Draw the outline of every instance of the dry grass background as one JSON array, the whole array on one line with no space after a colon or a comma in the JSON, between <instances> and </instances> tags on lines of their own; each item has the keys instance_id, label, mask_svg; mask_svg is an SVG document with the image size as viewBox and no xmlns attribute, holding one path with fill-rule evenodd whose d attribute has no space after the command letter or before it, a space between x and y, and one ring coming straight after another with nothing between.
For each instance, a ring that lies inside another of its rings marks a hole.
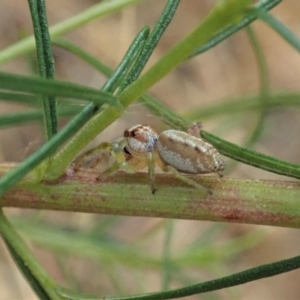
<instances>
[{"instance_id":1,"label":"dry grass background","mask_svg":"<svg viewBox=\"0 0 300 300\"><path fill-rule=\"evenodd\" d=\"M212 104L227 98L257 93L259 86L257 66L249 40L245 32L239 32L213 49L181 66L151 89L151 94L176 111L183 112ZM68 34L67 38L111 66L115 67L140 28L146 24L153 26L166 1L152 0L105 18L94 21ZM259 21L252 25L266 56L269 70L272 90L299 90L300 74L300 55L265 24ZM288 161L299 163L300 143L299 135L300 125L299 111L295 108L281 109L268 112L265 130L255 149ZM264 241L253 249L242 253L222 266L224 275L269 262L299 255L300 238L298 230L260 226L259 230L265 233ZM219 291L214 298L192 297L185 299L271 299L275 300L286 299L296 300L300 298L300 270L290 273L248 284L238 288L237 292ZM149 65L156 60L204 17L215 2L211 0L202 1L183 0L173 21L151 58ZM40 124L28 124L0 130L0 160L5 161L20 161L40 145L43 134ZM0 48L2 49L18 41L21 34L33 32L27 1L15 0L1 0L0 5ZM106 79L72 55L55 47L54 52L57 78L100 88ZM0 300L13 299L37 299L12 262L2 242L0 252ZM251 112L245 115L233 115L234 120L224 119L214 119L203 124L206 130L213 130L223 138L241 145L251 133L257 121L257 115ZM84 290L91 293L112 294L113 290L100 266L95 267L92 262L70 258L68 265L79 279ZM165 128L163 124L138 104L134 104L123 116L100 135L97 141L107 141L119 136L126 127L140 122L149 123L159 130ZM141 218L120 218L112 234L130 243L162 220L157 219ZM46 1L50 26L82 11L97 1L52 0ZM182 248L192 240L194 236L212 224L208 222L176 221L174 238L172 244L172 251ZM78 214L51 212L38 212L39 217L60 224L70 224L75 227L91 226L96 219L106 217L87 214ZM296 0L286 0L271 12L296 33L300 37L300 22L299 18L300 2ZM51 252L34 246L36 254L44 266L57 281L63 284L63 277ZM282 177L239 164L235 169L225 175L240 178L253 178L282 179ZM30 74L30 69L25 58L19 58L0 66L0 70L20 74ZM230 224L222 232L221 240L225 240L248 232L257 226ZM150 270L143 273L145 290L150 291L158 290L160 286L160 275ZM25 108L0 102L1 113L15 112ZM147 245L153 253L160 254L162 245L162 235L158 235L155 244ZM196 282L213 278L200 270L192 270ZM37 212L6 209L7 214L35 216ZM128 278L125 282L130 292L136 292L132 279ZM121 266L119 272L127 272Z\"/></svg>"}]
</instances>

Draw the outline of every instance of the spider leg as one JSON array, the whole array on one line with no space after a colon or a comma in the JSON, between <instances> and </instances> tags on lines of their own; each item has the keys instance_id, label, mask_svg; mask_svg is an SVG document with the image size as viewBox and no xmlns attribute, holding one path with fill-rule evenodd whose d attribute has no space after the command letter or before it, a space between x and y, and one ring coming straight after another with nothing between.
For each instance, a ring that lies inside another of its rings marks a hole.
<instances>
[{"instance_id":1,"label":"spider leg","mask_svg":"<svg viewBox=\"0 0 300 300\"><path fill-rule=\"evenodd\" d=\"M105 152L110 152L112 148L112 144L110 143L101 143L101 144L83 153L76 158L74 164L74 171L78 171L78 170L84 163L87 159L91 160L92 162L90 166L90 168L95 168L101 161L103 157Z\"/></svg>"},{"instance_id":2,"label":"spider leg","mask_svg":"<svg viewBox=\"0 0 300 300\"><path fill-rule=\"evenodd\" d=\"M97 179L101 176L111 176L117 171L121 170L127 173L135 173L140 170L146 167L147 163L144 157L135 157L126 151L125 152L126 142L124 139L120 139L118 142L112 143L112 153L114 157L115 161L112 165L101 174L97 177Z\"/></svg>"},{"instance_id":3,"label":"spider leg","mask_svg":"<svg viewBox=\"0 0 300 300\"><path fill-rule=\"evenodd\" d=\"M171 172L175 177L189 185L190 185L200 190L204 190L206 192L210 195L214 194L213 193L212 190L205 187L191 179L186 176L178 171L173 167L164 163L160 158L158 161L157 159L157 163L163 172Z\"/></svg>"},{"instance_id":4,"label":"spider leg","mask_svg":"<svg viewBox=\"0 0 300 300\"><path fill-rule=\"evenodd\" d=\"M153 152L147 152L146 156L148 168L148 173L149 181L152 193L153 195L156 191L155 184L155 161Z\"/></svg>"}]
</instances>

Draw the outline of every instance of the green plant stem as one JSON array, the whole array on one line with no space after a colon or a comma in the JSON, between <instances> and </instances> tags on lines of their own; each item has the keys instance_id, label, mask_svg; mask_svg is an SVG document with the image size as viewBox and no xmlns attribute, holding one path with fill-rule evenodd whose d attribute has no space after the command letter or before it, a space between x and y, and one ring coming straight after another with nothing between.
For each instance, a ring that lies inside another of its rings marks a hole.
<instances>
[{"instance_id":1,"label":"green plant stem","mask_svg":"<svg viewBox=\"0 0 300 300\"><path fill-rule=\"evenodd\" d=\"M196 29L175 46L161 59L143 75L127 87L119 96L121 102L125 109L137 99L143 95L150 87L173 69L179 64L184 61L194 49L208 41L211 36L219 30L243 15L247 10L251 0L238 0L238 5L234 5L229 1L224 1L220 6L216 5L212 12L206 18ZM55 156L52 164L47 175L47 180L53 180L58 178L64 174L66 168L81 150L105 128L118 118L121 114L112 107L105 109L82 130L78 134L70 143ZM171 0L167 5L158 22L164 26L168 25L171 17L167 12L174 14L175 10L172 7ZM141 62L142 66L150 54L142 52L144 58ZM156 35L161 35L163 31L156 30ZM136 75L141 71L138 67ZM157 38L152 38L156 41ZM149 51L153 50L151 47Z\"/></svg>"},{"instance_id":2,"label":"green plant stem","mask_svg":"<svg viewBox=\"0 0 300 300\"><path fill-rule=\"evenodd\" d=\"M270 156L265 155L249 149L238 146L227 141L221 139L205 131L201 131L201 137L213 145L224 155L233 159L255 167L275 173L295 178L300 179L300 165L296 164L289 163L275 158Z\"/></svg>"},{"instance_id":3,"label":"green plant stem","mask_svg":"<svg viewBox=\"0 0 300 300\"><path fill-rule=\"evenodd\" d=\"M87 122L91 117L97 113L100 105L91 103L87 105L84 109L57 134L52 138L37 151L31 155L24 161L15 168L0 178L0 196L4 193L43 161L57 150L57 148L65 142ZM34 88L39 89L44 88L43 93L45 93L45 89L50 86L57 86L60 88L59 92L63 92L65 96L71 93L72 97L75 90L78 98L78 91L83 92L83 94L89 98L96 93L91 93L92 89L87 88L72 84L66 84L49 80L28 78L24 76L14 76L1 73L0 76L0 84L15 89L22 88L26 91L30 91ZM118 99L111 94L101 91L97 91L95 96L103 102L103 98L113 100L113 102L118 103ZM42 166L35 172L35 176L34 180L41 180L47 166L47 164ZM32 82L36 83L37 81L41 83L38 87L27 86L26 83ZM49 93L58 93L58 90L54 91L53 92L50 87ZM72 89L60 89L66 86ZM113 108L119 113L119 109Z\"/></svg>"},{"instance_id":4,"label":"green plant stem","mask_svg":"<svg viewBox=\"0 0 300 300\"><path fill-rule=\"evenodd\" d=\"M58 133L54 136L38 150L27 158L27 159L8 172L0 178L0 196L5 193L8 189L12 187L20 180L43 161L57 150L57 148L65 142L87 122L97 111L94 106L88 105L75 117ZM34 174L34 181L40 181L44 174L46 166L41 166Z\"/></svg>"},{"instance_id":5,"label":"green plant stem","mask_svg":"<svg viewBox=\"0 0 300 300\"><path fill-rule=\"evenodd\" d=\"M46 175L46 180L54 180L63 175L67 167L87 144L93 139L103 130L119 117L122 113L115 108L110 106L102 110L95 118L94 118L73 138L71 142L58 153L54 158L51 166ZM146 51L142 50L140 56L143 59L137 59L138 62L133 65L134 72L129 73L130 78L134 80L135 76L138 76L154 49L151 45L148 44L148 39L156 44L159 39L168 25L176 10L178 0L169 0L167 3L165 8L160 17L158 22L161 26L160 30L155 26L155 36L151 33L145 44ZM144 40L138 35L132 43L120 64L118 68L124 68L124 72L128 67L122 63L125 61L130 60L133 53L139 53L140 49L140 43L144 44ZM126 109L129 105L135 101L134 97L131 101L123 101L122 105ZM140 32L140 34L148 35L147 28ZM116 81L114 76L112 80ZM104 88L106 88L105 84Z\"/></svg>"},{"instance_id":6,"label":"green plant stem","mask_svg":"<svg viewBox=\"0 0 300 300\"><path fill-rule=\"evenodd\" d=\"M164 300L171 299L180 298L207 292L213 291L243 284L256 280L273 276L294 270L300 268L300 255L292 258L269 264L264 265L244 271L228 276L221 278L216 279L198 284L175 290L168 291L160 293L151 293L142 295L125 297L115 297L110 300ZM88 300L93 300L93 298L89 297ZM84 297L80 299L85 300Z\"/></svg>"},{"instance_id":7,"label":"green plant stem","mask_svg":"<svg viewBox=\"0 0 300 300\"><path fill-rule=\"evenodd\" d=\"M189 286L183 288L162 292L120 297L109 297L108 300L163 300L180 298L199 294L222 289L247 283L252 281L277 275L300 268L300 255L295 257L291 258L253 268L224 277ZM65 298L72 300L97 300L100 298L96 296L87 296L78 294L60 287L56 291Z\"/></svg>"},{"instance_id":8,"label":"green plant stem","mask_svg":"<svg viewBox=\"0 0 300 300\"><path fill-rule=\"evenodd\" d=\"M0 115L0 127L5 127L27 123L29 123L43 120L43 112L41 111L29 111L27 112L14 113L12 114ZM66 117L73 116L78 113L81 109L82 108L74 107L66 107L64 108L60 108L58 111L58 115L61 117Z\"/></svg>"},{"instance_id":9,"label":"green plant stem","mask_svg":"<svg viewBox=\"0 0 300 300\"><path fill-rule=\"evenodd\" d=\"M182 130L186 130L190 124L190 122L184 119L170 109L154 98L146 94L141 97L140 100L143 105L156 116L161 118L164 122L174 128ZM54 39L53 44L68 50L82 59L88 63L99 71L103 74L108 77L112 74L113 70L108 66L103 63L74 44L66 40L62 39Z\"/></svg>"},{"instance_id":10,"label":"green plant stem","mask_svg":"<svg viewBox=\"0 0 300 300\"><path fill-rule=\"evenodd\" d=\"M60 23L50 27L50 30L49 30L51 38L60 36L81 26L91 21L115 12L120 10L126 7L145 1L146 0L112 0L108 1L93 5L84 11ZM10 60L34 50L35 44L34 38L30 36L11 46L1 51L0 56L0 64Z\"/></svg>"},{"instance_id":11,"label":"green plant stem","mask_svg":"<svg viewBox=\"0 0 300 300\"><path fill-rule=\"evenodd\" d=\"M163 291L168 290L171 282L172 274L172 269L171 248L171 241L173 234L174 223L173 220L166 220L165 229L165 234L163 246L162 263L162 286L161 290Z\"/></svg>"},{"instance_id":12,"label":"green plant stem","mask_svg":"<svg viewBox=\"0 0 300 300\"><path fill-rule=\"evenodd\" d=\"M138 34L129 48L123 59L116 70L112 72L110 78L103 87L102 90L111 92L115 91L115 87L116 88L118 83L123 79L126 73L132 67L135 62L136 58L139 57L140 53L145 46L148 37L150 32L149 26L145 26ZM118 92L119 94L119 89Z\"/></svg>"},{"instance_id":13,"label":"green plant stem","mask_svg":"<svg viewBox=\"0 0 300 300\"><path fill-rule=\"evenodd\" d=\"M12 207L96 213L102 214L155 217L195 220L205 220L227 222L247 223L264 225L300 228L300 211L299 204L300 188L298 182L290 181L236 180L232 179L221 179L213 177L191 177L214 192L212 196L187 185L168 174L157 174L156 179L157 193L153 195L150 190L147 173L128 174L120 172L115 174L114 177L95 180L99 174L97 171L83 170L72 177L60 179L59 183L44 184L25 181L3 195L0 205L6 207Z\"/></svg>"},{"instance_id":14,"label":"green plant stem","mask_svg":"<svg viewBox=\"0 0 300 300\"><path fill-rule=\"evenodd\" d=\"M240 98L232 99L225 100L224 102L212 105L206 107L202 107L199 110L195 109L192 111L187 112L183 114L186 118L193 120L205 120L210 118L222 116L227 115L232 115L238 113L242 113L252 111L260 111L262 108L261 100L259 95L252 96L244 96ZM267 109L272 109L292 107L299 108L300 106L300 94L296 92L277 92L269 95L267 104L265 104Z\"/></svg>"},{"instance_id":15,"label":"green plant stem","mask_svg":"<svg viewBox=\"0 0 300 300\"><path fill-rule=\"evenodd\" d=\"M88 53L78 46L70 41L63 38L55 38L53 39L52 40L52 44L71 52L73 54L80 58L87 63L92 67L99 71L107 77L110 77L113 73L113 69L111 68L107 65L102 62L97 58Z\"/></svg>"},{"instance_id":16,"label":"green plant stem","mask_svg":"<svg viewBox=\"0 0 300 300\"><path fill-rule=\"evenodd\" d=\"M211 40L204 45L195 50L189 57L190 58L191 58L204 52L210 49L229 37L230 36L238 31L244 27L245 27L258 18L257 14L254 10L253 12L249 13L236 24L229 25L228 27L223 30L222 30L212 37ZM258 2L255 7L257 8L255 9L261 9L270 10L281 2L281 0L275 0L267 1L263 0Z\"/></svg>"},{"instance_id":17,"label":"green plant stem","mask_svg":"<svg viewBox=\"0 0 300 300\"><path fill-rule=\"evenodd\" d=\"M77 99L81 99L88 100L93 102L99 106L106 103L112 105L117 106L121 108L118 98L110 93L72 83L47 79L31 77L19 75L14 75L0 72L0 88L5 88L5 89L21 91L25 92L66 97Z\"/></svg>"},{"instance_id":18,"label":"green plant stem","mask_svg":"<svg viewBox=\"0 0 300 300\"><path fill-rule=\"evenodd\" d=\"M248 0L241 0L237 1L221 1L219 6L217 4L207 17L190 33L174 46L156 63L145 73L123 91L120 95L120 99L125 108L138 98L142 96L152 86L169 73L177 66L183 62L192 52L192 51L208 42L211 37L223 28L235 22L235 20L241 18L245 14L249 7L250 1Z\"/></svg>"},{"instance_id":19,"label":"green plant stem","mask_svg":"<svg viewBox=\"0 0 300 300\"><path fill-rule=\"evenodd\" d=\"M54 69L54 61L52 53L50 37L48 30L48 25L45 4L44 0L28 0L34 29L38 62L39 72L41 77L46 78L54 79L55 70ZM54 96L43 96L44 119L45 129L47 135L48 140L57 133L57 117L56 100Z\"/></svg>"},{"instance_id":20,"label":"green plant stem","mask_svg":"<svg viewBox=\"0 0 300 300\"><path fill-rule=\"evenodd\" d=\"M168 0L163 12L162 12L161 16L152 31L146 42L145 46L142 50L135 63L132 67L124 83L121 87L121 91L122 91L133 82L138 78L149 59L151 55L158 43L171 21L178 7L180 0Z\"/></svg>"},{"instance_id":21,"label":"green plant stem","mask_svg":"<svg viewBox=\"0 0 300 300\"><path fill-rule=\"evenodd\" d=\"M246 29L249 39L251 43L257 64L259 73L260 94L262 103L264 104L265 103L270 92L269 74L267 64L266 58L264 53L259 42L255 33L251 26L248 26Z\"/></svg>"},{"instance_id":22,"label":"green plant stem","mask_svg":"<svg viewBox=\"0 0 300 300\"><path fill-rule=\"evenodd\" d=\"M140 102L152 113L156 116L160 118L163 122L167 124L171 127L179 130L186 131L189 126L191 125L191 121L184 118L180 115L176 113L162 103L156 100L156 99L151 96L147 94L146 94L141 97Z\"/></svg>"},{"instance_id":23,"label":"green plant stem","mask_svg":"<svg viewBox=\"0 0 300 300\"><path fill-rule=\"evenodd\" d=\"M299 52L300 52L300 39L291 31L284 25L279 21L263 9L256 9L255 12L256 12L258 17L266 23L273 29L286 41L290 44Z\"/></svg>"},{"instance_id":24,"label":"green plant stem","mask_svg":"<svg viewBox=\"0 0 300 300\"><path fill-rule=\"evenodd\" d=\"M265 57L258 40L255 33L249 25L246 29L256 60L259 73L259 81L260 87L258 99L260 103L260 110L256 112L258 113L257 120L254 130L250 134L246 139L246 141L242 143L245 148L250 148L258 141L261 136L263 132L264 127L265 119L267 115L268 99L270 95L269 78L267 65ZM227 171L234 168L239 161L232 161L227 167ZM246 100L242 100L243 103Z\"/></svg>"},{"instance_id":25,"label":"green plant stem","mask_svg":"<svg viewBox=\"0 0 300 300\"><path fill-rule=\"evenodd\" d=\"M27 267L26 263L22 260L15 250L9 243L6 239L3 239L13 259L20 271L27 280L27 281L39 298L39 299L44 300L51 300L47 294L47 293L39 283L37 279L35 278Z\"/></svg>"},{"instance_id":26,"label":"green plant stem","mask_svg":"<svg viewBox=\"0 0 300 300\"><path fill-rule=\"evenodd\" d=\"M55 290L55 284L53 281L36 260L29 250L27 246L19 235L14 229L8 221L1 210L0 213L0 232L2 237L9 246L13 250L15 255L17 255L19 260L21 260L26 268L39 283L43 288L49 297L49 299L55 300L56 299L62 299L58 295Z\"/></svg>"},{"instance_id":27,"label":"green plant stem","mask_svg":"<svg viewBox=\"0 0 300 300\"><path fill-rule=\"evenodd\" d=\"M16 92L17 93L11 92L4 92L0 91L0 96L1 102L6 101L10 103L16 103L24 105L33 106L38 106L41 102L41 96L29 94L23 94Z\"/></svg>"},{"instance_id":28,"label":"green plant stem","mask_svg":"<svg viewBox=\"0 0 300 300\"><path fill-rule=\"evenodd\" d=\"M258 121L251 135L245 143L245 147L250 147L259 139L262 134L264 127L265 120L267 113L267 108L268 98L270 93L269 78L267 65L265 56L262 50L258 40L254 32L250 26L246 27L246 31L250 40L254 53L257 62L260 78L259 80L260 84L259 98L261 102L261 110L259 113Z\"/></svg>"}]
</instances>

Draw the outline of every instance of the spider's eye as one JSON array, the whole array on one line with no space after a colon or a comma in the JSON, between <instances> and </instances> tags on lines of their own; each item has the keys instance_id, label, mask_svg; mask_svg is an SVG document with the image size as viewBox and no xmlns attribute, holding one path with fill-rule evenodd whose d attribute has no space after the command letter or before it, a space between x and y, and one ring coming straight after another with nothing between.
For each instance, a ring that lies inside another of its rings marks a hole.
<instances>
[{"instance_id":1,"label":"spider's eye","mask_svg":"<svg viewBox=\"0 0 300 300\"><path fill-rule=\"evenodd\" d=\"M136 135L136 131L134 130L125 130L124 133L124 137L135 137Z\"/></svg>"},{"instance_id":2,"label":"spider's eye","mask_svg":"<svg viewBox=\"0 0 300 300\"><path fill-rule=\"evenodd\" d=\"M126 147L126 145L123 149L123 152L128 155L132 155L131 154Z\"/></svg>"}]
</instances>

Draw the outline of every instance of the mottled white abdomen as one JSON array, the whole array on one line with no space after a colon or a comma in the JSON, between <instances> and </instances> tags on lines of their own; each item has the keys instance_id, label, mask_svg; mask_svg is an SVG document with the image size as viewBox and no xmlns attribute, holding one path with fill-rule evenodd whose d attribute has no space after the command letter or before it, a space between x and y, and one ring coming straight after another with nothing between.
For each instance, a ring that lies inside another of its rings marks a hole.
<instances>
[{"instance_id":1,"label":"mottled white abdomen","mask_svg":"<svg viewBox=\"0 0 300 300\"><path fill-rule=\"evenodd\" d=\"M179 171L184 173L199 174L203 174L215 172L219 172L225 169L225 164L219 152L210 144L202 139L177 130L166 130L160 134L157 143L157 147L158 153L163 162L173 167Z\"/></svg>"}]
</instances>

